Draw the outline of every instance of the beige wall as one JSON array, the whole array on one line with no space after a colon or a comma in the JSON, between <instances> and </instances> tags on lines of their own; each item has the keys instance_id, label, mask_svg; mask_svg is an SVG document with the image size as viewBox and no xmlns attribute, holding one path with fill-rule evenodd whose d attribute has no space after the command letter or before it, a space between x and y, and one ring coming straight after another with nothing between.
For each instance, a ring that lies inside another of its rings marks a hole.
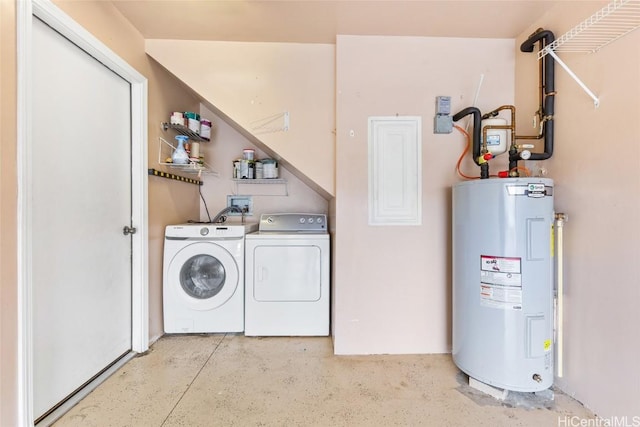
<instances>
[{"instance_id":1,"label":"beige wall","mask_svg":"<svg viewBox=\"0 0 640 427\"><path fill-rule=\"evenodd\" d=\"M462 108L471 104L482 74L484 78L478 105L486 110L513 101L513 40L472 41L460 39L406 39L392 38L346 38L361 42L346 47L337 59L338 76L347 78L344 86L338 86L338 102L347 116L338 115L338 120L356 120L357 140L343 140L338 150L338 180L342 174L343 184L337 188L336 212L332 227L343 230L345 246L335 245L333 269L335 276L333 317L337 352L366 353L446 352L449 348L449 187L456 179L454 165L464 146L464 138L459 134L434 136L431 131L436 95L449 94L454 97L454 107ZM335 71L325 69L334 63L335 59L326 60L323 67L315 67L313 78L304 72L300 83L299 59L319 54L316 46L303 47L296 45L196 42L186 41L147 40L147 52L201 95L246 135L251 133L250 121L274 111L273 104L285 105L289 92L308 93L307 81L314 81L326 92L323 82ZM370 115L420 114L424 117L425 143L431 143L433 148L424 150L426 200L424 208L424 225L397 236L397 228L382 227L366 231L366 207L364 212L365 230L360 230L363 209L366 205L366 139L366 117ZM288 140L292 133L276 133L257 135L267 148L279 154L291 148ZM229 153L217 142L206 146L213 151L213 161L222 156L221 177L229 175L230 159L239 154L240 145ZM318 124L310 124L304 138L295 143L309 159L316 163L314 132ZM389 254L405 273L397 279L391 274L370 269L370 265L385 265L385 254ZM307 104L295 103L292 109L292 124L302 114L309 120L318 116L315 110L308 110ZM225 186L221 189L205 184L206 199L219 200L217 206L224 204ZM406 289L410 293L386 297L386 280ZM377 331L381 329L394 333L395 338L387 341L377 339ZM451 51L457 52L456 58L443 64L433 59L447 57ZM370 251L380 241L385 242L386 250ZM287 85L282 86L281 76L291 76ZM327 105L323 116L330 116L332 105ZM311 177L306 162L301 172ZM276 82L266 86L252 80ZM406 70L394 79L398 69ZM205 176L205 182L219 180ZM404 330L405 334L395 334L398 329ZM252 134L246 141L255 142ZM449 163L440 160L448 155ZM358 187L355 195L349 190Z\"/></svg>"},{"instance_id":2,"label":"beige wall","mask_svg":"<svg viewBox=\"0 0 640 427\"><path fill-rule=\"evenodd\" d=\"M249 222L258 222L261 213L294 212L327 213L328 203L326 199L310 188L284 167L279 168L280 177L286 180L286 184L237 185L231 180L232 174L232 161L242 157L242 150L246 148L253 148L257 159L268 158L266 154L213 112L203 105L200 110L202 117L211 119L214 124L211 142L201 143L201 152L205 155L205 159L220 176L206 175L201 176L204 184L201 190L211 217L227 205L227 195L240 194L252 195L254 214L245 218ZM208 221L207 213L202 202L199 220ZM240 220L238 217L229 217L230 221Z\"/></svg>"},{"instance_id":3,"label":"beige wall","mask_svg":"<svg viewBox=\"0 0 640 427\"><path fill-rule=\"evenodd\" d=\"M0 294L0 331L1 335L0 364L2 371L0 378L0 426L16 425L17 407L17 307L17 210L16 99L15 1L1 0L0 4L1 10L1 49L2 57L0 63L2 73L1 136L0 154L2 183L0 203L0 222L2 238L0 258L1 273ZM144 39L119 13L109 2L95 1L80 2L72 1L57 1L54 3L146 77L149 83L149 141L156 141L160 132L160 122L168 120L170 112L176 110L195 110L200 105L195 97L185 92L181 84L172 76L148 58L144 51ZM162 335L162 251L164 226L197 215L199 207L199 199L196 187L178 182L149 177L149 312L149 333L152 340ZM149 143L149 167L157 167L157 153L155 144Z\"/></svg>"},{"instance_id":4,"label":"beige wall","mask_svg":"<svg viewBox=\"0 0 640 427\"><path fill-rule=\"evenodd\" d=\"M459 180L455 172L455 164L466 143L460 133L434 135L435 96L447 95L452 97L452 113L471 106L482 74L484 78L477 105L485 111L514 101L514 40L478 39L339 36L337 42L337 89L336 198L333 328L335 352L339 354L398 353L442 353L450 351L451 313L450 185ZM368 116L418 115L422 117L422 226L368 226L368 201L367 122ZM479 170L466 163L468 173L478 176Z\"/></svg>"},{"instance_id":5,"label":"beige wall","mask_svg":"<svg viewBox=\"0 0 640 427\"><path fill-rule=\"evenodd\" d=\"M17 406L17 316L18 301L17 296L17 213L16 122L17 89L16 62L16 10L14 2L2 0L0 4L0 237L0 416L0 426L16 426Z\"/></svg>"},{"instance_id":6,"label":"beige wall","mask_svg":"<svg viewBox=\"0 0 640 427\"><path fill-rule=\"evenodd\" d=\"M556 125L554 157L545 164L556 185L556 210L570 215L564 230L565 250L565 376L555 383L602 417L621 416L640 416L640 369L638 364L640 313L637 306L640 299L640 227L640 185L638 145L640 140L640 31L636 31L593 54L568 53L559 55L586 85L600 97L600 107L595 109L593 102L560 66L556 65ZM557 5L548 15L533 25L518 38L518 44L537 28L543 26L558 37L601 8L603 4ZM518 53L517 58L517 103L535 107L537 95L522 81L530 81L530 69L535 66L535 55Z\"/></svg>"},{"instance_id":7,"label":"beige wall","mask_svg":"<svg viewBox=\"0 0 640 427\"><path fill-rule=\"evenodd\" d=\"M151 56L234 122L248 136L254 136L252 141L290 165L290 171L296 172L301 179L328 199L334 194L335 92L334 46L320 44L219 42L170 40L147 40L146 49ZM270 118L286 112L290 112L290 128L287 132L267 130L283 126L282 118L275 119L264 128L256 129L257 125L268 122Z\"/></svg>"}]
</instances>

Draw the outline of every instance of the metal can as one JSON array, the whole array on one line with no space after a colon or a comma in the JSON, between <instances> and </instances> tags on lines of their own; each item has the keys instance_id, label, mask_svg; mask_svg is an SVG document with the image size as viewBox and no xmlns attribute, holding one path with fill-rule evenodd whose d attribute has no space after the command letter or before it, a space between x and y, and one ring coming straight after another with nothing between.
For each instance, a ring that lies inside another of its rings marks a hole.
<instances>
[{"instance_id":1,"label":"metal can","mask_svg":"<svg viewBox=\"0 0 640 427\"><path fill-rule=\"evenodd\" d=\"M184 126L185 124L184 116L182 112L173 112L170 118L170 124L173 125L179 125Z\"/></svg>"},{"instance_id":2,"label":"metal can","mask_svg":"<svg viewBox=\"0 0 640 427\"><path fill-rule=\"evenodd\" d=\"M193 141L190 145L190 151L189 149L190 157L200 158L200 145L197 141Z\"/></svg>"},{"instance_id":3,"label":"metal can","mask_svg":"<svg viewBox=\"0 0 640 427\"><path fill-rule=\"evenodd\" d=\"M192 112L185 112L185 116L186 118L187 124L186 124L189 129L190 130L197 134L201 133L200 132L200 115L196 113Z\"/></svg>"},{"instance_id":4,"label":"metal can","mask_svg":"<svg viewBox=\"0 0 640 427\"><path fill-rule=\"evenodd\" d=\"M255 175L254 174L254 162L250 160L243 159L240 163L240 174L239 178L242 179L254 179Z\"/></svg>"},{"instance_id":5,"label":"metal can","mask_svg":"<svg viewBox=\"0 0 640 427\"><path fill-rule=\"evenodd\" d=\"M206 119L202 119L200 122L200 135L203 139L210 140L211 136L211 129L212 125L211 121L210 121Z\"/></svg>"},{"instance_id":6,"label":"metal can","mask_svg":"<svg viewBox=\"0 0 640 427\"><path fill-rule=\"evenodd\" d=\"M263 170L263 175L265 179L274 179L278 178L278 168L277 161L273 159L264 159L262 160Z\"/></svg>"}]
</instances>

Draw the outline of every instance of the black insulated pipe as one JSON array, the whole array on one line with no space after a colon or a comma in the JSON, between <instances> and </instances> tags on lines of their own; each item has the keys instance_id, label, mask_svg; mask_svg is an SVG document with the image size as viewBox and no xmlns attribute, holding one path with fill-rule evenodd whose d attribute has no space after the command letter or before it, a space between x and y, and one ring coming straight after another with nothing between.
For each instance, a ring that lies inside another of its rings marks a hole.
<instances>
[{"instance_id":1,"label":"black insulated pipe","mask_svg":"<svg viewBox=\"0 0 640 427\"><path fill-rule=\"evenodd\" d=\"M554 135L554 98L555 94L554 79L554 69L555 61L551 55L546 55L542 58L544 70L544 92L543 119L544 153L532 153L529 160L545 160L551 157L553 153ZM521 52L533 52L535 43L540 42L540 51L555 40L554 34L550 31L546 30L538 30L520 45ZM510 162L521 160L519 152L512 159L510 154Z\"/></svg>"},{"instance_id":2,"label":"black insulated pipe","mask_svg":"<svg viewBox=\"0 0 640 427\"><path fill-rule=\"evenodd\" d=\"M454 115L452 118L455 123L464 117L471 114L473 117L472 149L472 153L473 159L476 164L480 166L478 159L480 157L481 125L481 113L479 109L475 107L467 107Z\"/></svg>"}]
</instances>

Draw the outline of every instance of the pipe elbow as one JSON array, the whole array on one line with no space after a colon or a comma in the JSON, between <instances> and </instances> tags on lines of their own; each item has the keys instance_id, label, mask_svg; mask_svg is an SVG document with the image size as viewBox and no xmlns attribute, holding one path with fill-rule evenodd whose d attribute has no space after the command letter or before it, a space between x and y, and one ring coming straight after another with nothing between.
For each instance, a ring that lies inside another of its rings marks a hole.
<instances>
[{"instance_id":1,"label":"pipe elbow","mask_svg":"<svg viewBox=\"0 0 640 427\"><path fill-rule=\"evenodd\" d=\"M547 45L553 42L556 39L552 31L539 29L534 33L526 40L521 44L520 49L523 52L533 52L534 46L539 40L544 40L544 45Z\"/></svg>"},{"instance_id":2,"label":"pipe elbow","mask_svg":"<svg viewBox=\"0 0 640 427\"><path fill-rule=\"evenodd\" d=\"M475 107L468 107L464 109L455 114L454 114L452 118L455 123L464 117L471 114L474 116L474 122L479 121L480 117L481 117L481 113L479 109Z\"/></svg>"},{"instance_id":3,"label":"pipe elbow","mask_svg":"<svg viewBox=\"0 0 640 427\"><path fill-rule=\"evenodd\" d=\"M476 107L468 107L455 114L452 118L455 123L467 115L472 115L473 117L472 151L473 158L475 163L480 166L478 159L480 155L481 125L481 114L480 110Z\"/></svg>"}]
</instances>

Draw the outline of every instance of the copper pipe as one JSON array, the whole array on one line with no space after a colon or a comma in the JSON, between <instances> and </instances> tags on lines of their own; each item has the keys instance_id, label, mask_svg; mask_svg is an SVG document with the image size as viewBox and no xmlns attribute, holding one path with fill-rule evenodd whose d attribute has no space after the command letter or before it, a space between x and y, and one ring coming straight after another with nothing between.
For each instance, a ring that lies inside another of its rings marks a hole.
<instances>
[{"instance_id":1,"label":"copper pipe","mask_svg":"<svg viewBox=\"0 0 640 427\"><path fill-rule=\"evenodd\" d=\"M486 131L485 129L505 129L510 131L511 142L511 146L515 145L516 136L515 132L516 126L516 110L515 106L511 105L503 105L482 116L483 119L494 117L498 115L500 111L505 110L510 110L511 120L511 125L487 125L483 130L483 146L487 138Z\"/></svg>"}]
</instances>

